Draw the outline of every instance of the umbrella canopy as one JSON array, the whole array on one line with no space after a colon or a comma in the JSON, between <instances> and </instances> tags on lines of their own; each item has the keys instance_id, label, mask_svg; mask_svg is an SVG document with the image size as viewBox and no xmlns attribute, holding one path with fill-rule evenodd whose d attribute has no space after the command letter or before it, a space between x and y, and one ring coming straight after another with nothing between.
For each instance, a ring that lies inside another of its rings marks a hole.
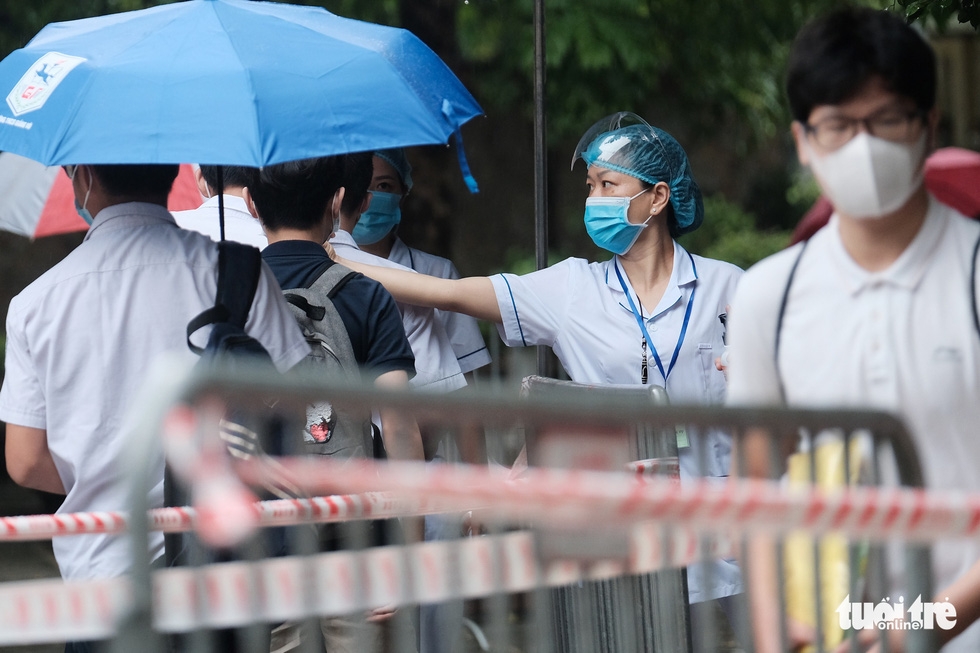
<instances>
[{"instance_id":1,"label":"umbrella canopy","mask_svg":"<svg viewBox=\"0 0 980 653\"><path fill-rule=\"evenodd\" d=\"M0 228L32 238L86 230L88 226L77 213L74 206L74 197L70 179L59 166L47 167L40 163L11 153L3 152L0 156ZM191 166L186 164L181 167L168 200L168 208L173 211L197 208L201 203L201 198Z\"/></svg>"},{"instance_id":2,"label":"umbrella canopy","mask_svg":"<svg viewBox=\"0 0 980 653\"><path fill-rule=\"evenodd\" d=\"M92 163L200 163L260 166L315 156L444 142L466 122L483 110L439 57L408 31L339 17L321 8L245 0L189 0L148 9L48 25L24 47L0 61L0 148L50 165Z\"/></svg>"},{"instance_id":3,"label":"umbrella canopy","mask_svg":"<svg viewBox=\"0 0 980 653\"><path fill-rule=\"evenodd\" d=\"M939 148L926 159L924 171L925 182L928 189L939 200L967 216L980 219L980 153L956 147ZM822 195L802 218L794 230L791 244L807 240L828 222L833 212L833 205Z\"/></svg>"}]
</instances>

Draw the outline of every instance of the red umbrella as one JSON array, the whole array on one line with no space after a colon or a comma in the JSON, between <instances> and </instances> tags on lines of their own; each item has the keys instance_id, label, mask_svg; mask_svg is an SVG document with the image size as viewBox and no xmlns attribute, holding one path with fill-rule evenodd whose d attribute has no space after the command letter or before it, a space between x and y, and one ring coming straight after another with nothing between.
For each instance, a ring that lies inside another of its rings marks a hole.
<instances>
[{"instance_id":1,"label":"red umbrella","mask_svg":"<svg viewBox=\"0 0 980 653\"><path fill-rule=\"evenodd\" d=\"M59 166L47 167L35 161L4 151L0 156L0 228L32 238L85 230L89 227L76 212L71 181ZM185 164L180 166L180 171L168 200L168 207L171 211L198 208L202 200L190 165Z\"/></svg>"},{"instance_id":2,"label":"red umbrella","mask_svg":"<svg viewBox=\"0 0 980 653\"><path fill-rule=\"evenodd\" d=\"M926 186L936 198L967 216L980 219L980 153L956 147L939 148L926 159L924 175ZM825 197L821 196L799 222L793 233L792 244L809 238L827 223L834 209Z\"/></svg>"}]
</instances>

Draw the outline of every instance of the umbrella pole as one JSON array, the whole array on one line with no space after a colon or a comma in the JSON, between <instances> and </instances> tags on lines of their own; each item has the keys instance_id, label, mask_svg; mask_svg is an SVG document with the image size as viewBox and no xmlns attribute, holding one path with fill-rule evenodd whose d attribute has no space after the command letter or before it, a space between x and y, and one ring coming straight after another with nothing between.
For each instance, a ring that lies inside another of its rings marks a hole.
<instances>
[{"instance_id":1,"label":"umbrella pole","mask_svg":"<svg viewBox=\"0 0 980 653\"><path fill-rule=\"evenodd\" d=\"M542 269L548 266L548 221L546 123L545 101L546 53L544 0L535 0L534 9L534 164L535 212L535 247L536 269ZM553 358L550 354L548 346L537 346L537 373L541 376L555 376L556 372Z\"/></svg>"},{"instance_id":2,"label":"umbrella pole","mask_svg":"<svg viewBox=\"0 0 980 653\"><path fill-rule=\"evenodd\" d=\"M219 224L220 240L222 241L226 240L225 233L224 198L223 200L224 191L223 168L222 164L221 165L216 166L216 179L218 188L215 190L218 194L218 202Z\"/></svg>"}]
</instances>

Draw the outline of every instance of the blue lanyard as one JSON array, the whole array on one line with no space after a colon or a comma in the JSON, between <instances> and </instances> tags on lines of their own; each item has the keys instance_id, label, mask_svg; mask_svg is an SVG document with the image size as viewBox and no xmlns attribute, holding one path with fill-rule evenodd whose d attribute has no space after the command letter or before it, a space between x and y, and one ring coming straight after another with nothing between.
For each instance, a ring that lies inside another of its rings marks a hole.
<instances>
[{"instance_id":1,"label":"blue lanyard","mask_svg":"<svg viewBox=\"0 0 980 653\"><path fill-rule=\"evenodd\" d=\"M619 281L628 301L631 310L639 326L645 342L649 347L653 355L655 363L664 379L665 387L669 376L675 364L684 341L692 312L693 302L697 285L693 288L688 302L680 333L672 356L668 366L665 371L657 350L648 332L641 314L637 309L619 269L618 262L614 261L615 270ZM697 271L692 255L688 251L696 281L697 277Z\"/></svg>"}]
</instances>

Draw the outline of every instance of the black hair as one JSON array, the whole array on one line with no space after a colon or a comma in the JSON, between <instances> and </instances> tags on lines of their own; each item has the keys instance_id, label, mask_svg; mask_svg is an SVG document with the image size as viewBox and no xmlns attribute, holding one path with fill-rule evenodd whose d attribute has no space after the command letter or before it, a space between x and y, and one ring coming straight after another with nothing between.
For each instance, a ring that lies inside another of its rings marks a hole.
<instances>
[{"instance_id":1,"label":"black hair","mask_svg":"<svg viewBox=\"0 0 980 653\"><path fill-rule=\"evenodd\" d=\"M307 230L315 227L323 221L330 202L343 183L344 156L340 155L287 162L261 168L248 186L250 193L263 224L273 231L285 228Z\"/></svg>"},{"instance_id":2,"label":"black hair","mask_svg":"<svg viewBox=\"0 0 980 653\"><path fill-rule=\"evenodd\" d=\"M90 166L94 174L100 181L107 194L118 197L149 197L156 196L165 199L169 194L179 171L179 164L94 164Z\"/></svg>"},{"instance_id":3,"label":"black hair","mask_svg":"<svg viewBox=\"0 0 980 653\"><path fill-rule=\"evenodd\" d=\"M920 111L926 112L934 108L936 92L936 66L935 55L926 40L895 13L867 8L849 7L832 12L806 25L797 36L790 54L786 82L788 99L794 120L806 123L815 106L840 104L856 96L873 76L880 78L889 91L914 101Z\"/></svg>"},{"instance_id":4,"label":"black hair","mask_svg":"<svg viewBox=\"0 0 980 653\"><path fill-rule=\"evenodd\" d=\"M221 166L222 172L222 183L219 185L217 171L219 165L201 164L200 168L203 178L214 193L222 192L225 188L247 187L254 179L257 169L252 167L231 165L225 165Z\"/></svg>"},{"instance_id":5,"label":"black hair","mask_svg":"<svg viewBox=\"0 0 980 653\"><path fill-rule=\"evenodd\" d=\"M357 213L368 192L373 175L373 154L369 151L345 155L343 183L345 193L342 203L341 210L345 215L352 216Z\"/></svg>"}]
</instances>

